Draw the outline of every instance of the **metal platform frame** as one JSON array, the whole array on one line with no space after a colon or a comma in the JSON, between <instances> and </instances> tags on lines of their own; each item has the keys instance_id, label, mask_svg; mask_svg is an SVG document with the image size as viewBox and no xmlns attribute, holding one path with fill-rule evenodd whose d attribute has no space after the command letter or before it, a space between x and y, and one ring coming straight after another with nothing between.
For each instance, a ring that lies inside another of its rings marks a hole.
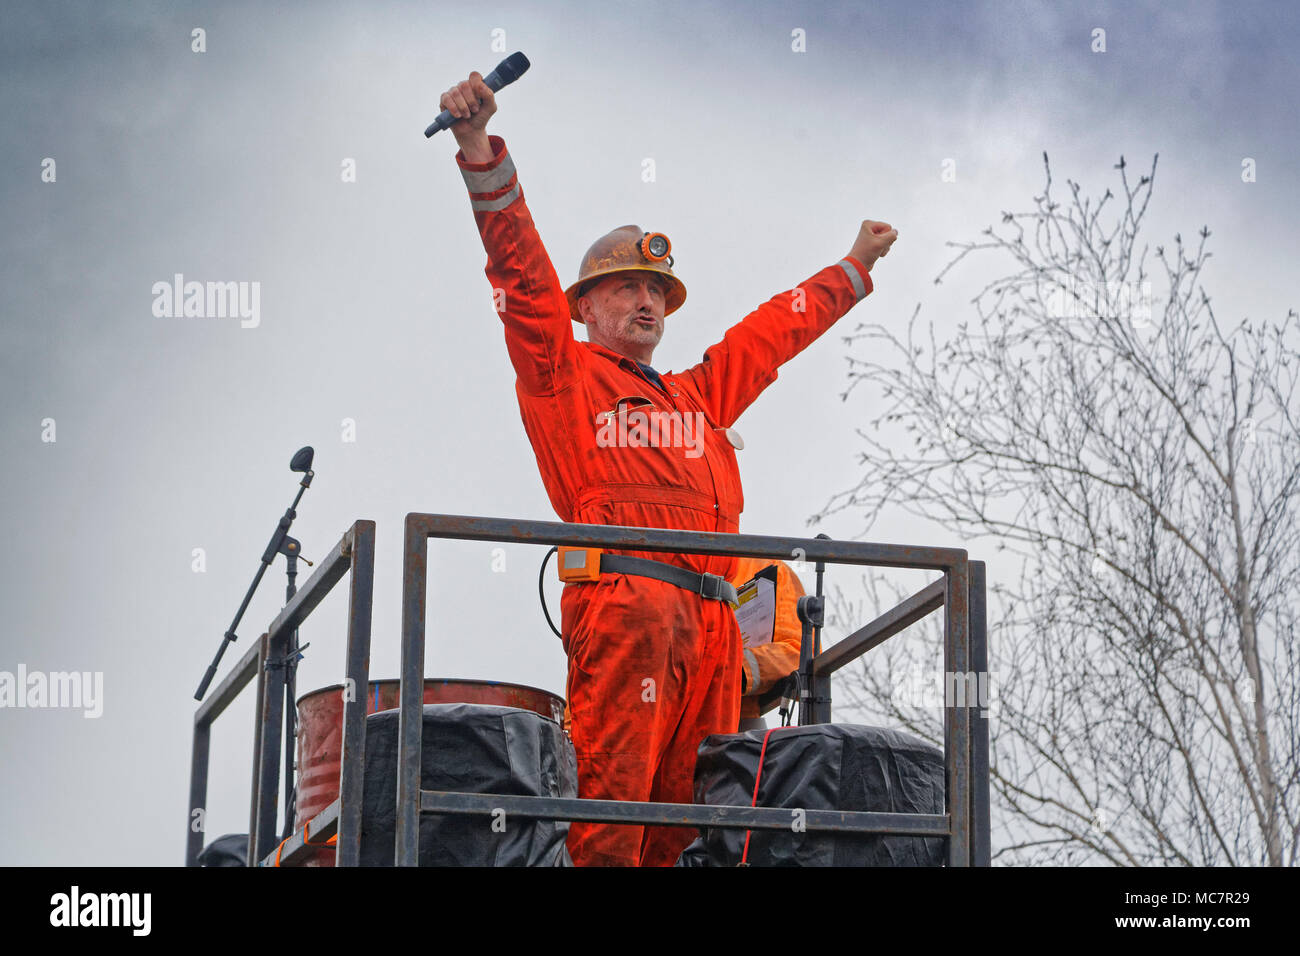
<instances>
[{"instance_id":1,"label":"metal platform frame","mask_svg":"<svg viewBox=\"0 0 1300 956\"><path fill-rule=\"evenodd\" d=\"M358 520L351 526L268 628L195 712L185 863L197 867L204 840L211 726L252 680L256 679L256 709L248 849L245 857L249 862L275 862L278 848L283 865L299 861L316 850L301 845L307 830L314 845L337 834L337 865L354 866L359 864L366 707L366 691L368 687L375 548L375 521ZM349 607L345 665L346 685L359 691L345 696L339 798L279 847L276 833L277 801L280 784L283 710L286 705L285 664L290 637L344 575L349 574Z\"/></svg>"},{"instance_id":2,"label":"metal platform frame","mask_svg":"<svg viewBox=\"0 0 1300 956\"><path fill-rule=\"evenodd\" d=\"M791 827L790 809L475 794L420 790L428 551L429 538L503 542L713 555L728 554L810 562L937 570L945 575L814 658L815 695L830 700L830 674L940 607L944 608L944 671L948 676L987 673L984 562L970 561L965 550L917 546L843 542L830 540L696 532L449 515L412 513L406 516L404 533L402 639L395 865L416 866L419 858L419 817L421 813L489 814L500 810L522 818L635 824L785 830ZM806 830L947 837L949 866L989 865L988 724L977 699L944 707L945 814L806 811ZM830 721L829 702L816 719Z\"/></svg>"},{"instance_id":3,"label":"metal platform frame","mask_svg":"<svg viewBox=\"0 0 1300 956\"><path fill-rule=\"evenodd\" d=\"M828 722L831 674L938 609L944 608L944 669L961 687L965 675L987 674L985 565L958 549L768 536L723 534L452 515L410 513L405 521L395 864L418 865L420 813L489 814L498 811L526 819L780 830L791 827L790 809L513 796L421 790L422 716L429 538L702 554L732 554L785 560L942 571L944 575L812 659L818 722ZM283 668L289 637L345 573L351 573L345 673L350 687L368 688L374 560L374 521L357 521L261 637L196 713L185 863L196 866L204 834L193 826L194 810L205 806L210 725L255 676L258 690L248 861L254 866L294 865L305 860L330 838L337 836L336 866L359 866L367 691L345 696L339 798L283 841L275 840L285 686ZM807 831L945 837L948 866L990 865L988 721L977 698L944 707L945 813L915 814L806 810L804 824Z\"/></svg>"}]
</instances>

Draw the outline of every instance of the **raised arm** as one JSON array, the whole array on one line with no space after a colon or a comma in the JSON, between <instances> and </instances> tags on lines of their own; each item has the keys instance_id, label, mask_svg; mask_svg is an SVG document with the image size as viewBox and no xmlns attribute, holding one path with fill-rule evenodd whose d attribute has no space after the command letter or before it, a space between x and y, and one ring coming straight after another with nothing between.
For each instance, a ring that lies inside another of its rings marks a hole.
<instances>
[{"instance_id":1,"label":"raised arm","mask_svg":"<svg viewBox=\"0 0 1300 956\"><path fill-rule=\"evenodd\" d=\"M575 379L581 355L573 335L569 307L562 287L527 208L512 160L500 136L488 136L485 126L496 110L494 95L476 71L468 79L444 93L439 103L460 120L449 127L461 148L456 158L469 191L472 208L488 258L485 272L492 286L494 303L504 325L508 354L524 391L536 395L554 394Z\"/></svg>"},{"instance_id":2,"label":"raised arm","mask_svg":"<svg viewBox=\"0 0 1300 956\"><path fill-rule=\"evenodd\" d=\"M727 331L722 341L707 349L702 362L680 374L691 379L713 410L720 426L730 426L776 377L778 368L812 343L873 289L870 271L877 259L887 253L898 233L886 223L865 221L848 256L831 266L826 267L795 288L776 295Z\"/></svg>"}]
</instances>

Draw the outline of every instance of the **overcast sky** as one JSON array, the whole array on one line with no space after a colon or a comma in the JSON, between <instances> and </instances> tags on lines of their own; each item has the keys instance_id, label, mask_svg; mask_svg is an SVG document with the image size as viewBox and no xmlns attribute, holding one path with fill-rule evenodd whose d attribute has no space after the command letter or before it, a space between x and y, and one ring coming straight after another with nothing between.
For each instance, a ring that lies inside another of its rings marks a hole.
<instances>
[{"instance_id":1,"label":"overcast sky","mask_svg":"<svg viewBox=\"0 0 1300 956\"><path fill-rule=\"evenodd\" d=\"M889 220L901 238L875 269L876 291L840 322L905 322L916 305L943 330L955 327L989 272L965 262L935 287L951 249L1041 190L1044 150L1057 173L1098 194L1117 183L1112 166L1121 154L1141 170L1161 154L1148 226L1154 242L1211 225L1213 257L1203 276L1221 316L1279 318L1293 305L1297 248L1296 7L1286 3L604 3L574 4L324 3L5 3L0 9L0 191L3 195L1 438L6 528L0 670L103 672L102 716L71 709L0 709L0 864L179 864L183 857L194 692L297 485L287 461L300 445L316 446L316 476L293 530L308 558L323 558L355 518L379 523L372 677L398 673L402 516L419 511L555 520L522 426L478 236L448 134L422 137L445 88L521 49L534 66L501 96L489 130L505 137L538 228L566 285L592 239L629 221L668 234L689 301L668 320L655 367L680 371L755 306L846 255L863 218ZM810 529L805 519L856 480L857 427L873 412L865 390L842 403L847 351L835 330L800 355L739 422L747 533L859 536L861 522L848 512ZM492 573L491 545L434 545L427 675L516 681L563 692L565 657L537 607L538 547L506 549L506 573ZM246 831L253 701L249 692L216 726L208 834ZM257 282L258 320L157 316L155 282ZM341 679L346 597L340 590L304 626L300 692ZM285 594L282 561L265 578L223 666L223 674L273 618ZM871 540L967 546L972 544L900 513L874 526ZM1241 181L1244 158L1256 161L1256 182Z\"/></svg>"}]
</instances>

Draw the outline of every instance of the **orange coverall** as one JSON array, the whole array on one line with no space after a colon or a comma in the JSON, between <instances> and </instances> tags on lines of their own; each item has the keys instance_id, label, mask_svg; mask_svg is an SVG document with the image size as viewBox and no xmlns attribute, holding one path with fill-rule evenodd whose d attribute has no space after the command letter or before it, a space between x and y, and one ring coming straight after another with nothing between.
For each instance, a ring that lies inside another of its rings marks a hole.
<instances>
[{"instance_id":1,"label":"orange coverall","mask_svg":"<svg viewBox=\"0 0 1300 956\"><path fill-rule=\"evenodd\" d=\"M801 351L873 289L870 274L851 258L822 269L796 289L778 294L736 325L689 370L661 375L667 390L661 390L627 357L574 337L564 290L534 225L502 137L490 136L494 159L472 164L456 153L488 260L485 271L494 291L512 365L521 415L549 498L561 521L735 533L744 502L734 449L722 434L776 377L778 367ZM567 700L582 798L691 803L697 747L707 734L733 732L738 725L742 660L739 630L732 608L662 581L632 575L606 574L596 583L566 585L561 599L563 643L568 659ZM577 865L671 865L696 834L695 829L574 823L567 847ZM605 412L615 412L622 398L697 425L690 439L650 447L597 441ZM735 558L627 550L619 552L731 578Z\"/></svg>"},{"instance_id":2,"label":"orange coverall","mask_svg":"<svg viewBox=\"0 0 1300 956\"><path fill-rule=\"evenodd\" d=\"M801 581L786 562L773 559L739 557L731 582L738 589L764 568L772 564L777 565L777 580L775 592L776 609L773 638L770 642L743 650L742 696L740 719L759 718L759 695L766 693L780 680L797 670L799 666L802 626L797 615L797 600L806 593Z\"/></svg>"}]
</instances>

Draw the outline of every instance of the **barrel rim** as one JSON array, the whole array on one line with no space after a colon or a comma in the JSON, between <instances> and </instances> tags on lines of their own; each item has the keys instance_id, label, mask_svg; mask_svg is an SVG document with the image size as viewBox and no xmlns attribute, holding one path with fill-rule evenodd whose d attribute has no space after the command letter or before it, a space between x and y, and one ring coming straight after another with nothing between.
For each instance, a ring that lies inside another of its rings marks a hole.
<instances>
[{"instance_id":1,"label":"barrel rim","mask_svg":"<svg viewBox=\"0 0 1300 956\"><path fill-rule=\"evenodd\" d=\"M567 702L563 696L539 687L521 684L513 681L495 681L484 679L456 678L434 678L426 677L423 682L470 684L485 686L503 686L538 692L550 696L563 704ZM299 707L305 699L328 692L341 691L346 687L343 683L335 683L305 693L296 700L295 704ZM371 687L384 684L400 684L400 678L372 680L368 682Z\"/></svg>"}]
</instances>

